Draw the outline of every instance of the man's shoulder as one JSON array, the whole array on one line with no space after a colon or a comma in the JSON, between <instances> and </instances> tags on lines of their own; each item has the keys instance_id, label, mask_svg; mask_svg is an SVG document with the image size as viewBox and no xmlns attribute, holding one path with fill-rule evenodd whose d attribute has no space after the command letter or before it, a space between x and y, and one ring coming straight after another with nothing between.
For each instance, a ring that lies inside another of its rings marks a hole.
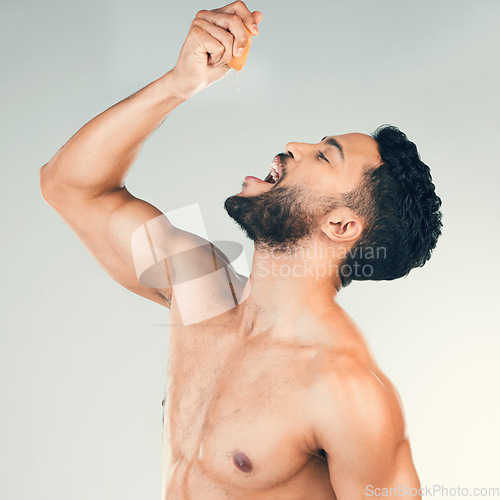
<instances>
[{"instance_id":1,"label":"man's shoulder","mask_svg":"<svg viewBox=\"0 0 500 500\"><path fill-rule=\"evenodd\" d=\"M362 346L352 345L352 343L344 346L334 346L325 349L321 357L321 363L318 363L315 380L316 386L322 390L327 391L330 395L329 399L333 400L347 396L353 392L360 393L377 391L384 385L381 379L378 375L379 371L374 361L369 354L368 349L364 350Z\"/></svg>"},{"instance_id":2,"label":"man's shoulder","mask_svg":"<svg viewBox=\"0 0 500 500\"><path fill-rule=\"evenodd\" d=\"M322 356L310 394L311 421L315 430L328 428L337 435L355 435L362 439L369 439L375 445L381 445L390 437L399 440L404 438L405 428L403 412L399 395L395 387L369 356L354 349L330 349Z\"/></svg>"},{"instance_id":3,"label":"man's shoulder","mask_svg":"<svg viewBox=\"0 0 500 500\"><path fill-rule=\"evenodd\" d=\"M390 380L380 369L373 357L365 337L353 319L337 303L331 309L312 321L317 337L322 340L318 345L313 371L308 388L308 400L309 416L313 433L327 433L345 436L349 435L371 440L374 445L384 445L389 435L396 440L404 439L405 425L402 407L398 392Z\"/></svg>"}]
</instances>

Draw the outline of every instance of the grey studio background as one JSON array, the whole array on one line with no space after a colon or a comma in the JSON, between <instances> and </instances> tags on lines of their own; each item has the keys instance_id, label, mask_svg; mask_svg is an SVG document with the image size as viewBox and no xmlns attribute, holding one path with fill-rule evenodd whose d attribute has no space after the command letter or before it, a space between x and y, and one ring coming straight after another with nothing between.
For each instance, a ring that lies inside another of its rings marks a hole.
<instances>
[{"instance_id":1,"label":"grey studio background","mask_svg":"<svg viewBox=\"0 0 500 500\"><path fill-rule=\"evenodd\" d=\"M357 131L370 133L383 122L397 125L415 141L443 200L444 233L430 262L403 280L385 283L353 283L338 298L365 333L383 370L399 389L405 408L414 459L423 486L500 487L498 451L500 444L498 292L499 140L499 2L373 0L312 2L248 0L249 8L265 14L237 89L235 72L176 109L146 144L126 183L132 193L167 211L199 202L210 239L241 241L250 264L252 246L222 209L224 198L239 191L244 175L264 176L271 160L290 141L318 142L325 135ZM103 271L57 214L41 199L37 171L88 120L173 68L195 12L225 5L211 1L98 0L1 2L1 215L0 454L0 498L7 500L37 498L41 500L130 500L159 498L162 407L168 351L169 311L122 288Z\"/></svg>"}]
</instances>

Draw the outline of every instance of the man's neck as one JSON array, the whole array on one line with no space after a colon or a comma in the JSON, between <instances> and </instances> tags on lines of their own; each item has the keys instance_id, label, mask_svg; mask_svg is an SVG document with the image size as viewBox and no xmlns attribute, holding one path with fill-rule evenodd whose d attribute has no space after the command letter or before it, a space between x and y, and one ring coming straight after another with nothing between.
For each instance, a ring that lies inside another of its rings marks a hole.
<instances>
[{"instance_id":1,"label":"man's neck","mask_svg":"<svg viewBox=\"0 0 500 500\"><path fill-rule=\"evenodd\" d=\"M304 318L304 311L312 309L317 317L336 306L334 299L341 284L338 272L339 261L330 251L317 245L309 245L287 253L268 251L256 248L253 258L252 269L249 281L250 293L243 305L242 329L245 333L269 331L289 331Z\"/></svg>"}]
</instances>

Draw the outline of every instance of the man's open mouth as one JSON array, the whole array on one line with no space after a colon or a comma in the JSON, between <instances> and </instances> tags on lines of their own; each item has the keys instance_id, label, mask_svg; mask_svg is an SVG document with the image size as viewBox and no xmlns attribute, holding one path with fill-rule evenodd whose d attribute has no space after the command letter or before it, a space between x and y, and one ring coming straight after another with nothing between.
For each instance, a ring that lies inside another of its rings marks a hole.
<instances>
[{"instance_id":1,"label":"man's open mouth","mask_svg":"<svg viewBox=\"0 0 500 500\"><path fill-rule=\"evenodd\" d=\"M276 156L273 160L270 166L269 170L270 170L268 175L267 176L264 180L264 181L272 184L276 184L279 180L281 178L281 174L280 161L278 156Z\"/></svg>"}]
</instances>

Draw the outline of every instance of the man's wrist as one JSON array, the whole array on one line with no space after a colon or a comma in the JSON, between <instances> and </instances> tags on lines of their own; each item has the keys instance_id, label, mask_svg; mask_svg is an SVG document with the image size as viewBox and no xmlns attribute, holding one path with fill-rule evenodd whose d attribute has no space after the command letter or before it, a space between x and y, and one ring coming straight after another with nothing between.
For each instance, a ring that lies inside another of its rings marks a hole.
<instances>
[{"instance_id":1,"label":"man's wrist","mask_svg":"<svg viewBox=\"0 0 500 500\"><path fill-rule=\"evenodd\" d=\"M172 96L179 100L183 102L196 94L203 89L206 85L201 84L197 85L188 83L186 77L180 72L173 68L161 78L165 78L166 82L165 84L168 88Z\"/></svg>"},{"instance_id":2,"label":"man's wrist","mask_svg":"<svg viewBox=\"0 0 500 500\"><path fill-rule=\"evenodd\" d=\"M186 101L190 96L187 95L180 90L175 77L173 70L171 70L165 74L157 80L157 81L161 88L161 92L164 99L172 104L176 106Z\"/></svg>"}]
</instances>

